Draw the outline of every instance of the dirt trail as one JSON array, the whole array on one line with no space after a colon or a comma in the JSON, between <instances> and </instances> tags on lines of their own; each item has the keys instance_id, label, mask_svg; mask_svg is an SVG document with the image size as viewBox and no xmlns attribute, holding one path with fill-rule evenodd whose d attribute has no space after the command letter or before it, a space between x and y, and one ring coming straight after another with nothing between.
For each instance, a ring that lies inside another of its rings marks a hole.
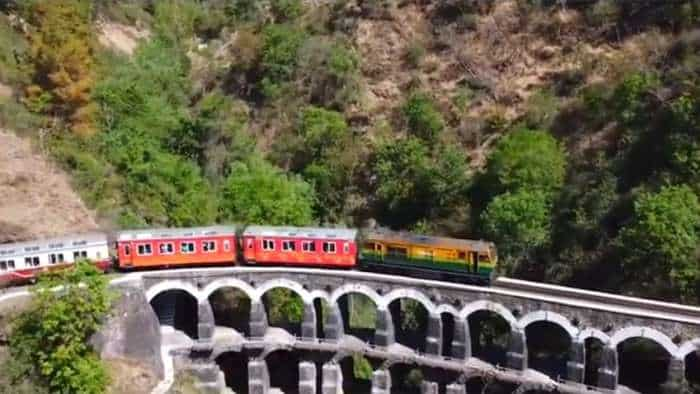
<instances>
[{"instance_id":1,"label":"dirt trail","mask_svg":"<svg viewBox=\"0 0 700 394\"><path fill-rule=\"evenodd\" d=\"M0 191L0 242L8 242L97 230L94 213L87 209L79 197L72 189L69 182L69 177L44 157L34 151L28 141L6 131L0 129Z\"/></svg>"}]
</instances>

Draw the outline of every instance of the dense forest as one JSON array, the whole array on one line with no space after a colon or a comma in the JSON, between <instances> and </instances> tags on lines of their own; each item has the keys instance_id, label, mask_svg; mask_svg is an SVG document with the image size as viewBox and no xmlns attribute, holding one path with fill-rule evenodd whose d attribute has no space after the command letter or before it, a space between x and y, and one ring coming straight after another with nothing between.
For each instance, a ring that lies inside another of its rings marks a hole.
<instances>
[{"instance_id":1,"label":"dense forest","mask_svg":"<svg viewBox=\"0 0 700 394\"><path fill-rule=\"evenodd\" d=\"M382 226L425 233L494 240L498 246L502 273L517 277L691 303L698 303L700 203L700 1L643 1L343 0L307 2L300 0L70 0L0 2L0 82L14 93L0 99L0 125L34 139L73 176L74 186L99 214L105 227L188 226L213 223ZM105 23L133 27L144 34L132 54L113 49L100 40Z\"/></svg>"}]
</instances>

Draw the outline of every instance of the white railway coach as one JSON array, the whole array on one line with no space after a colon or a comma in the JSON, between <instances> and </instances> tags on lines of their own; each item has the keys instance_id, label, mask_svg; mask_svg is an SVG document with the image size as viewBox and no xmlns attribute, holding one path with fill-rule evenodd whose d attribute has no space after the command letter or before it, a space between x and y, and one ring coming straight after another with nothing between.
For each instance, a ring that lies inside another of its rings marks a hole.
<instances>
[{"instance_id":1,"label":"white railway coach","mask_svg":"<svg viewBox=\"0 0 700 394\"><path fill-rule=\"evenodd\" d=\"M96 233L88 233L63 237L0 245L0 285L23 283L33 281L38 273L66 267L81 259L86 259L96 264L100 269L104 270L108 268L110 264L109 246L106 234Z\"/></svg>"}]
</instances>

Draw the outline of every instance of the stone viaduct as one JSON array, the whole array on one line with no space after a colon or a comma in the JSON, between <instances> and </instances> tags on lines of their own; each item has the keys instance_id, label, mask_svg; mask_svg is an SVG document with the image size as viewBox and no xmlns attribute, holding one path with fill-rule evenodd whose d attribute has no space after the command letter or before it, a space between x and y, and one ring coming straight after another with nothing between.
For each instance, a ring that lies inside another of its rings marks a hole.
<instances>
[{"instance_id":1,"label":"stone viaduct","mask_svg":"<svg viewBox=\"0 0 700 394\"><path fill-rule=\"evenodd\" d=\"M162 324L176 326L189 322L192 345L184 352L200 366L198 374L214 388L222 375L214 360L226 352L247 350L248 391L253 394L267 393L270 387L268 367L264 358L277 349L291 349L327 355L325 359L299 362L299 393L338 394L343 377L337 361L357 352L381 361L373 372L371 394L389 393L392 387L388 367L396 363L405 363L452 371L453 382L440 382L445 392L453 394L465 393L464 381L472 376L491 376L506 381L528 383L537 388L562 392L582 392L586 375L591 375L586 363L591 344L597 341L602 348L602 355L593 374L595 380L586 382L598 392L615 392L618 388L619 359L618 346L629 339L643 338L654 342L668 354L667 385L674 393L685 385L687 360L700 348L700 308L637 299L600 293L505 279L498 281L490 288L362 272L308 269L234 267L217 269L178 270L139 274L138 281ZM555 326L569 341L563 373L550 378L536 371L536 366L528 365L528 328L543 323ZM285 288L297 293L304 302L303 319L299 332L285 338L271 335L262 295L274 288ZM233 288L244 293L250 300L249 326L234 337L219 337L210 298L218 289ZM499 361L485 359L474 352L469 319L479 311L488 311L507 323L510 333L503 359ZM396 300L411 299L423 305L428 314L424 345L412 350L396 342ZM376 305L376 329L371 337L360 340L346 333L347 311L343 310L341 299L348 294L363 294ZM176 318L166 299L174 299L175 295L189 299L194 308L185 316ZM423 383L423 393L438 393L438 383L428 380Z\"/></svg>"}]
</instances>

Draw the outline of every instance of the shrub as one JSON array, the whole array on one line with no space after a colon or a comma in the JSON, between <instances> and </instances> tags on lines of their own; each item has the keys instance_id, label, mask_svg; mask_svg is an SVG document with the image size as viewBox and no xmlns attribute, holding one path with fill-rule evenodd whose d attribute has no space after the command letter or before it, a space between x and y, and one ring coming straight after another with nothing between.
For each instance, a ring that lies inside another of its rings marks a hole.
<instances>
[{"instance_id":1,"label":"shrub","mask_svg":"<svg viewBox=\"0 0 700 394\"><path fill-rule=\"evenodd\" d=\"M254 157L245 162L238 162L233 164L229 175L223 183L221 192L222 196L222 201L220 205L220 219L224 221L255 224L286 225L309 225L313 220L313 206L315 198L313 188L302 180L294 176L289 176L260 157Z\"/></svg>"},{"instance_id":2,"label":"shrub","mask_svg":"<svg viewBox=\"0 0 700 394\"><path fill-rule=\"evenodd\" d=\"M52 392L93 394L104 393L108 380L107 372L99 359L89 345L89 338L98 330L105 315L109 310L112 298L107 289L107 281L105 276L91 264L87 262L77 262L75 267L53 274L42 276L39 285L33 290L34 300L33 308L19 316L15 322L10 339L10 349L14 358L27 368L21 374L34 373L43 378ZM56 286L63 286L61 291L55 291Z\"/></svg>"},{"instance_id":3,"label":"shrub","mask_svg":"<svg viewBox=\"0 0 700 394\"><path fill-rule=\"evenodd\" d=\"M292 76L297 64L297 53L307 37L306 33L294 27L286 25L274 24L265 28L263 32L262 65L263 74L262 85L263 93L270 98L276 96L282 82L288 81Z\"/></svg>"},{"instance_id":4,"label":"shrub","mask_svg":"<svg viewBox=\"0 0 700 394\"><path fill-rule=\"evenodd\" d=\"M530 130L520 130L504 137L497 145L489 157L487 164L486 175L489 179L491 195L499 194L505 191L530 190L538 190L550 196L563 186L566 166L566 157L563 147L549 134L542 131Z\"/></svg>"},{"instance_id":5,"label":"shrub","mask_svg":"<svg viewBox=\"0 0 700 394\"><path fill-rule=\"evenodd\" d=\"M445 123L443 119L442 114L438 111L432 98L425 93L417 92L412 94L404 104L402 108L402 112L406 121L409 133L421 139L431 145L435 143L438 137L445 127Z\"/></svg>"},{"instance_id":6,"label":"shrub","mask_svg":"<svg viewBox=\"0 0 700 394\"><path fill-rule=\"evenodd\" d=\"M414 68L419 68L421 65L426 52L424 45L418 40L414 40L407 46L406 51L406 59L409 65Z\"/></svg>"},{"instance_id":7,"label":"shrub","mask_svg":"<svg viewBox=\"0 0 700 394\"><path fill-rule=\"evenodd\" d=\"M271 11L275 18L276 22L283 22L292 21L298 18L304 12L304 8L303 4L301 0L270 0L270 7Z\"/></svg>"}]
</instances>

